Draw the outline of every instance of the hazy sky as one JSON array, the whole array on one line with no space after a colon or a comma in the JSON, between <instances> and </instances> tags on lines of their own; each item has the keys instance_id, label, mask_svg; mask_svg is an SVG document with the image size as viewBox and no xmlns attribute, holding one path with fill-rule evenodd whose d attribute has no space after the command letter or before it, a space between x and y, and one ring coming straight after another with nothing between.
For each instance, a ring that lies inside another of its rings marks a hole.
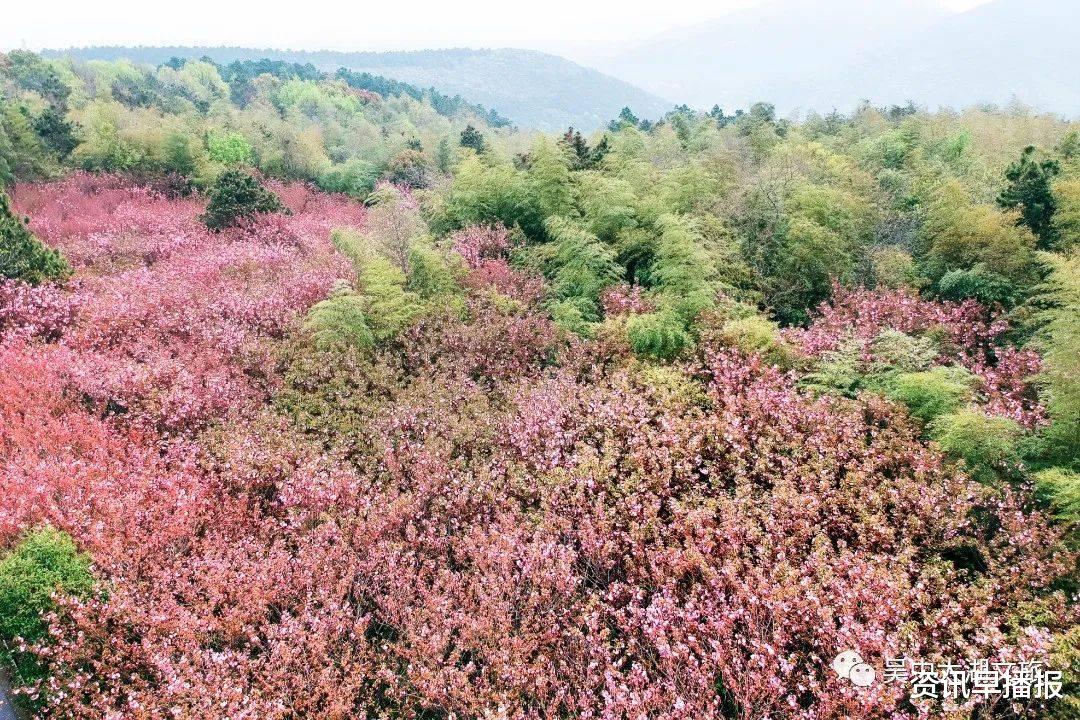
<instances>
[{"instance_id":1,"label":"hazy sky","mask_svg":"<svg viewBox=\"0 0 1080 720\"><path fill-rule=\"evenodd\" d=\"M599 0L407 0L403 2L320 0L280 3L280 10L265 1L237 0L182 0L170 3L141 0L7 0L0 29L0 50L21 47L36 49L108 44L121 45L226 45L299 49L381 50L453 47L518 47L553 52L586 62L671 28L689 25L768 0ZM960 11L988 0L925 0Z\"/></svg>"}]
</instances>

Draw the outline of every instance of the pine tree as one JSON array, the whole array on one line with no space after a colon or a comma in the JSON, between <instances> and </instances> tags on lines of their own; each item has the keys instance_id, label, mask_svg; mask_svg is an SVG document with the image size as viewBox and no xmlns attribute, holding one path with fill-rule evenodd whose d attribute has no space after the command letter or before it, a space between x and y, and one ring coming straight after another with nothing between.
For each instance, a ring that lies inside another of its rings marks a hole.
<instances>
[{"instance_id":1,"label":"pine tree","mask_svg":"<svg viewBox=\"0 0 1080 720\"><path fill-rule=\"evenodd\" d=\"M642 123L627 105L620 112L619 116L609 124L609 129L615 133L626 127L640 127Z\"/></svg>"},{"instance_id":2,"label":"pine tree","mask_svg":"<svg viewBox=\"0 0 1080 720\"><path fill-rule=\"evenodd\" d=\"M485 141L482 133L470 124L462 132L460 138L460 146L470 148L481 154L485 148Z\"/></svg>"},{"instance_id":3,"label":"pine tree","mask_svg":"<svg viewBox=\"0 0 1080 720\"><path fill-rule=\"evenodd\" d=\"M255 178L240 170L228 170L220 176L209 192L209 201L206 212L200 218L209 229L219 231L236 225L259 214L280 212L288 215L288 210L274 193L267 189Z\"/></svg>"},{"instance_id":4,"label":"pine tree","mask_svg":"<svg viewBox=\"0 0 1080 720\"><path fill-rule=\"evenodd\" d=\"M65 280L71 273L71 268L60 253L44 244L32 234L23 219L12 212L7 196L0 191L0 278L21 280L32 285L51 280Z\"/></svg>"},{"instance_id":5,"label":"pine tree","mask_svg":"<svg viewBox=\"0 0 1080 720\"><path fill-rule=\"evenodd\" d=\"M1048 249L1054 246L1057 236L1052 221L1057 205L1051 186L1052 179L1061 171L1058 162L1052 159L1046 159L1040 162L1035 157L1036 147L1028 146L1023 151L1020 159L1009 166L1004 175L1010 184L998 195L997 202L1002 208L1011 209L1019 208L1021 213L1019 224L1026 226L1039 238L1039 249Z\"/></svg>"}]
</instances>

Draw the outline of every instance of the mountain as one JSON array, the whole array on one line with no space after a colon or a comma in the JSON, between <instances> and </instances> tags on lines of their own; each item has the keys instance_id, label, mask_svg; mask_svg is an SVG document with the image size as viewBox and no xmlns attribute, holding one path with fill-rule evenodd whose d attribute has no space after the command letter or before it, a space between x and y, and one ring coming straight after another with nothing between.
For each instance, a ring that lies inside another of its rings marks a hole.
<instances>
[{"instance_id":1,"label":"mountain","mask_svg":"<svg viewBox=\"0 0 1080 720\"><path fill-rule=\"evenodd\" d=\"M69 56L81 59L108 59L127 58L137 62L160 64L173 57L192 58L207 56L220 63L242 60L272 59L298 63L310 63L322 70L333 71L340 67L374 74L463 97L497 111L522 126L546 130L559 130L571 126L588 131L598 128L615 117L624 106L630 106L638 116L656 118L671 108L671 103L630 84L557 56L539 52L513 49L456 49L403 52L364 52L302 51L213 47L92 47L48 52L50 56Z\"/></svg>"},{"instance_id":2,"label":"mountain","mask_svg":"<svg viewBox=\"0 0 1080 720\"><path fill-rule=\"evenodd\" d=\"M817 84L859 52L893 38L917 33L946 17L945 13L930 3L851 0L777 0L735 12L720 19L691 28L669 32L620 55L602 66L608 71L656 93L705 109L719 103L726 110L744 107L757 100L766 100L784 107L799 103L799 98L779 97L781 89L788 91L791 79Z\"/></svg>"},{"instance_id":3,"label":"mountain","mask_svg":"<svg viewBox=\"0 0 1080 720\"><path fill-rule=\"evenodd\" d=\"M948 13L929 3L891 0L869 3L858 0L780 0L732 14L713 23L656 38L618 56L603 66L607 71L657 93L706 108L716 103L729 110L760 100L774 102L780 111L849 109L865 98L881 105L914 101L923 105L959 107L979 103L1006 103L1015 98L1043 109L1070 115L1080 114L1080 48L1073 36L1080 23L1080 4L1072 0L995 0L962 13Z\"/></svg>"},{"instance_id":4,"label":"mountain","mask_svg":"<svg viewBox=\"0 0 1080 720\"><path fill-rule=\"evenodd\" d=\"M921 37L893 43L863 55L836 78L836 82L821 99L837 102L844 86L857 88L868 98L870 88L879 88L873 96L889 102L899 102L911 98L928 105L962 106L985 102L1006 103L1015 98L1041 109L1080 117L1080 45L1076 41L1076 31L1080 24L1080 4L1072 0L996 0L938 23Z\"/></svg>"}]
</instances>

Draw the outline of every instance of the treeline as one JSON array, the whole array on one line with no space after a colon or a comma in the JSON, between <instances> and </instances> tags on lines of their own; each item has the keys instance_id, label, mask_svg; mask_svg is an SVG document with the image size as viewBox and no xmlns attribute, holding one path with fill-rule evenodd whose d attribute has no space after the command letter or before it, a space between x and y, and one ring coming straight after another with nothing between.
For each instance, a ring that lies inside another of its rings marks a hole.
<instances>
[{"instance_id":1,"label":"treeline","mask_svg":"<svg viewBox=\"0 0 1080 720\"><path fill-rule=\"evenodd\" d=\"M0 183L56 177L69 168L140 175L155 183L166 177L181 188L205 186L229 167L246 164L267 175L313 182L323 189L364 195L382 178L397 180L448 171L455 161L457 139L464 127L507 128L510 122L495 113L440 93L361 73L324 74L313 66L269 60L236 61L223 66L206 60L173 59L155 68L126 62L47 60L29 52L15 51L0 58Z\"/></svg>"}]
</instances>

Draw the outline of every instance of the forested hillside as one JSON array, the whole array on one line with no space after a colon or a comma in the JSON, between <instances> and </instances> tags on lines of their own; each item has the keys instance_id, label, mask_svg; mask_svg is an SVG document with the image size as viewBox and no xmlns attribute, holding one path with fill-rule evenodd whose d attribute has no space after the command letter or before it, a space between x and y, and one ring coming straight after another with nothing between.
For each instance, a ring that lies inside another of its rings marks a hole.
<instances>
[{"instance_id":1,"label":"forested hillside","mask_svg":"<svg viewBox=\"0 0 1080 720\"><path fill-rule=\"evenodd\" d=\"M493 109L525 127L552 131L569 125L589 131L599 128L626 105L644 117L657 117L670 109L671 103L623 81L551 54L515 49L460 49L388 52L295 51L201 47L132 48L118 47L91 47L54 51L49 54L83 59L125 59L156 64L167 62L171 57L196 58L208 57L219 63L268 58L292 63L311 64L324 71L333 72L340 68L383 76L452 95L459 95Z\"/></svg>"},{"instance_id":2,"label":"forested hillside","mask_svg":"<svg viewBox=\"0 0 1080 720\"><path fill-rule=\"evenodd\" d=\"M48 178L71 166L93 171L139 173L202 185L231 164L242 163L283 179L311 181L324 190L367 194L381 177L398 178L433 167L448 171L458 154L458 135L470 124L486 132L509 125L501 116L467 102L375 76L348 72L326 74L310 66L274 61L238 61L224 67L200 60L171 62L157 67L121 61L46 61L30 53L15 51L0 59L4 112L0 148L0 181Z\"/></svg>"},{"instance_id":3,"label":"forested hillside","mask_svg":"<svg viewBox=\"0 0 1080 720\"><path fill-rule=\"evenodd\" d=\"M14 52L0 58L0 273L0 652L26 712L38 718L627 718L775 720L1072 720L1080 710L1080 575L1080 125L1021 109L936 112L891 105L784 121L769 104L703 114L683 106L647 121L626 107L595 133L530 134L492 125L464 101L451 111L367 77L272 62L78 62ZM893 660L1040 668L1052 674L1026 696L990 691L950 702L885 677L886 662ZM878 679L860 686L830 666L840 652L855 650Z\"/></svg>"}]
</instances>

